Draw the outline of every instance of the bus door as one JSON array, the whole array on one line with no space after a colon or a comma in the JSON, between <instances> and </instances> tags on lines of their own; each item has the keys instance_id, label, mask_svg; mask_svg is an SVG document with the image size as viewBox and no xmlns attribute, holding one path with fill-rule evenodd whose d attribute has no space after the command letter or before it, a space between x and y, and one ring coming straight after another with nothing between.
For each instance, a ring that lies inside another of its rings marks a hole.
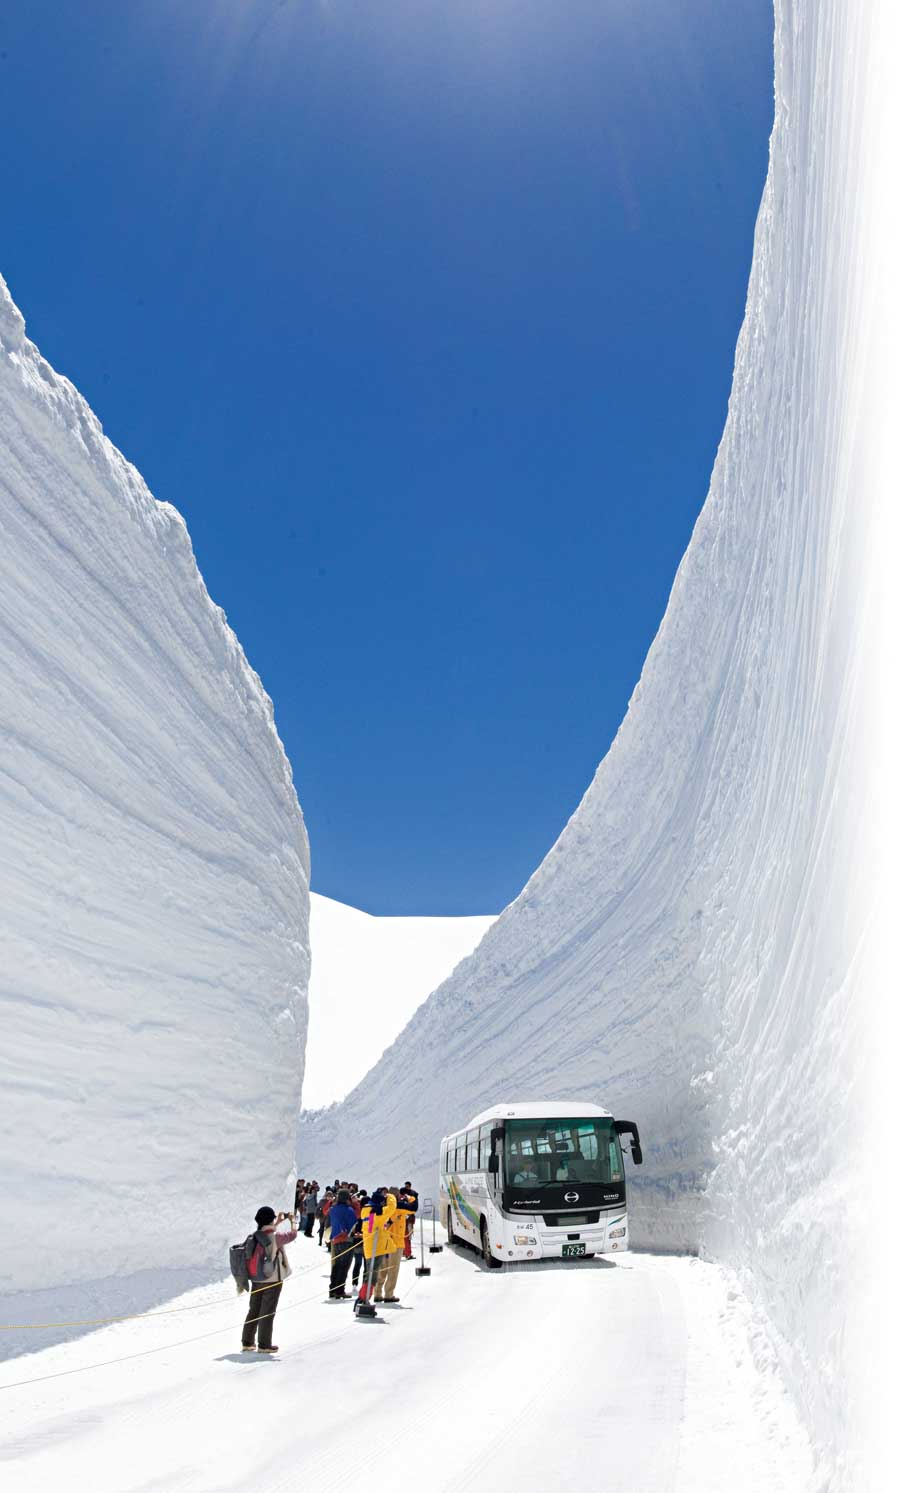
<instances>
[{"instance_id":1,"label":"bus door","mask_svg":"<svg viewBox=\"0 0 900 1493\"><path fill-rule=\"evenodd\" d=\"M496 1127L489 1124L482 1126L480 1132L481 1166L486 1176L488 1195L499 1210L501 1205L502 1185L501 1161L504 1131L502 1126Z\"/></svg>"}]
</instances>

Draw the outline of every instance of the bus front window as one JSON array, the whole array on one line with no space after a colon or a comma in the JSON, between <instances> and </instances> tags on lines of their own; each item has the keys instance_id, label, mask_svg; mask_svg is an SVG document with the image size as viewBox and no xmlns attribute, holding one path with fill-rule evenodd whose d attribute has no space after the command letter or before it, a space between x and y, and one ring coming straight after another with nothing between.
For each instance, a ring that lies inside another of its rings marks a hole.
<instances>
[{"instance_id":1,"label":"bus front window","mask_svg":"<svg viewBox=\"0 0 900 1493\"><path fill-rule=\"evenodd\" d=\"M591 1118L582 1120L507 1120L505 1130L505 1173L509 1185L516 1187L550 1186L577 1182L605 1184L618 1183L624 1178L620 1144L611 1119Z\"/></svg>"}]
</instances>

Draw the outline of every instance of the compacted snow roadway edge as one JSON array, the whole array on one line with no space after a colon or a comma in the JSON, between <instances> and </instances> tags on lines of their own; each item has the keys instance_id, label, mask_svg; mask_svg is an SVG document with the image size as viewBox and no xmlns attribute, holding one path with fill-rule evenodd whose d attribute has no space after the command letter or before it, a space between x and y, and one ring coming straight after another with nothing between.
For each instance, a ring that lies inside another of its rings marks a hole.
<instances>
[{"instance_id":1,"label":"compacted snow roadway edge","mask_svg":"<svg viewBox=\"0 0 900 1493\"><path fill-rule=\"evenodd\" d=\"M224 1493L261 1482L273 1493L309 1486L345 1486L396 1456L426 1477L435 1493L480 1481L504 1492L522 1486L603 1488L604 1493L801 1493L814 1487L808 1442L785 1395L772 1350L753 1333L749 1309L725 1270L693 1258L629 1254L615 1261L547 1262L489 1273L464 1247L426 1258L434 1273L417 1279L412 1263L402 1265L400 1308L383 1308L379 1322L357 1323L350 1304L324 1301L326 1253L302 1238L289 1249L294 1269L276 1322L277 1360L239 1354L242 1303L229 1298L230 1281L194 1291L172 1303L172 1313L114 1325L91 1336L6 1363L0 1370L0 1463L11 1464L33 1493L65 1486L68 1493Z\"/></svg>"}]
</instances>

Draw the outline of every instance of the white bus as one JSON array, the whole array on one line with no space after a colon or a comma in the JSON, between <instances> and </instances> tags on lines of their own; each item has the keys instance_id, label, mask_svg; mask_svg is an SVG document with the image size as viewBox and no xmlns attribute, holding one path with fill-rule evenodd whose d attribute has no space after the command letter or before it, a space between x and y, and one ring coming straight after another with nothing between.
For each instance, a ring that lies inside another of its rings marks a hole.
<instances>
[{"instance_id":1,"label":"white bus","mask_svg":"<svg viewBox=\"0 0 900 1493\"><path fill-rule=\"evenodd\" d=\"M467 1242L479 1248L487 1265L495 1269L504 1263L555 1257L584 1257L627 1250L629 1244L624 1166L620 1136L629 1134L632 1162L643 1162L638 1129L634 1122L617 1120L606 1110L589 1102L547 1102L497 1105L473 1118L464 1129L443 1139L441 1147L440 1216L450 1242Z\"/></svg>"}]
</instances>

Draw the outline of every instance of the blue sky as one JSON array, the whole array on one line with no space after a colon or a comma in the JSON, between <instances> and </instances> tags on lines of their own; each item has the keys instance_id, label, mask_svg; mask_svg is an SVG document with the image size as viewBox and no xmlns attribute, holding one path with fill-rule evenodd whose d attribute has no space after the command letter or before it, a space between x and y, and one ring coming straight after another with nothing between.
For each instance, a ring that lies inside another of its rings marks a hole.
<instances>
[{"instance_id":1,"label":"blue sky","mask_svg":"<svg viewBox=\"0 0 900 1493\"><path fill-rule=\"evenodd\" d=\"M495 912L518 892L574 810L620 723L707 488L726 409L772 119L772 19L768 0L335 0L32 0L0 14L0 265L43 353L77 384L156 494L185 513L202 573L271 694L311 835L314 889L380 914Z\"/></svg>"}]
</instances>

